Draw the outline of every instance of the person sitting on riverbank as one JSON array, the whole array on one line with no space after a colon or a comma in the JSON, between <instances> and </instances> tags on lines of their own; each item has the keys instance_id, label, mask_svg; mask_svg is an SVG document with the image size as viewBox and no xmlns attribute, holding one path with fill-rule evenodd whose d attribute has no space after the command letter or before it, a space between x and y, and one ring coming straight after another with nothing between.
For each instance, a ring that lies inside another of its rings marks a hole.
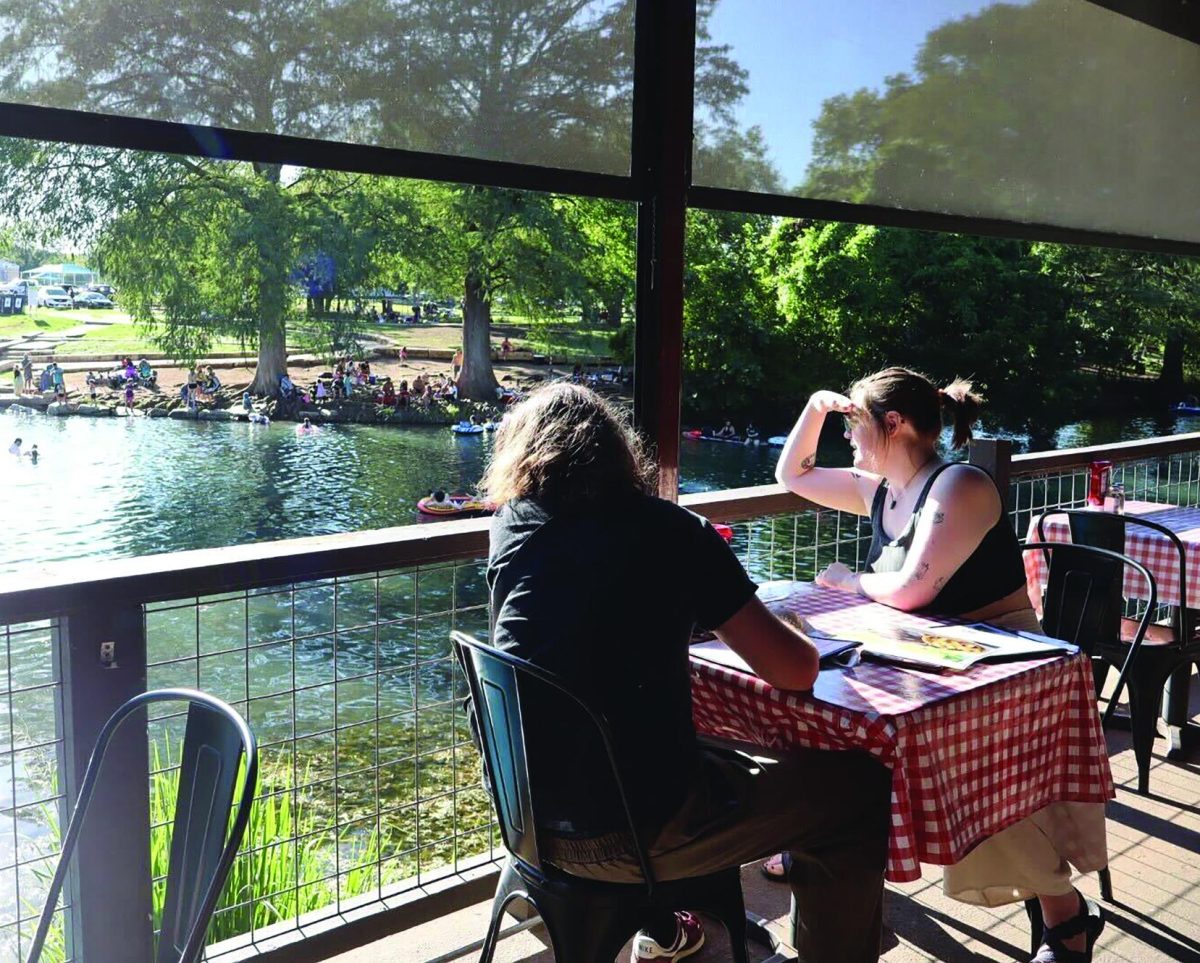
<instances>
[{"instance_id":1,"label":"person sitting on riverbank","mask_svg":"<svg viewBox=\"0 0 1200 963\"><path fill-rule=\"evenodd\" d=\"M385 378L379 398L380 403L387 407L395 407L397 399L395 388L391 378Z\"/></svg>"},{"instance_id":2,"label":"person sitting on riverbank","mask_svg":"<svg viewBox=\"0 0 1200 963\"><path fill-rule=\"evenodd\" d=\"M737 437L737 429L732 425L731 421L727 419L724 425L714 433L714 437L732 439Z\"/></svg>"},{"instance_id":3,"label":"person sitting on riverbank","mask_svg":"<svg viewBox=\"0 0 1200 963\"><path fill-rule=\"evenodd\" d=\"M287 373L280 375L279 384L280 394L282 398L289 400L295 396L296 392L296 388L294 383Z\"/></svg>"},{"instance_id":4,"label":"person sitting on riverbank","mask_svg":"<svg viewBox=\"0 0 1200 963\"><path fill-rule=\"evenodd\" d=\"M410 392L407 380L402 380L397 391L396 400L397 407L408 407L410 400Z\"/></svg>"},{"instance_id":5,"label":"person sitting on riverbank","mask_svg":"<svg viewBox=\"0 0 1200 963\"><path fill-rule=\"evenodd\" d=\"M126 380L138 378L138 370L131 359L125 359L125 363L123 367L123 375Z\"/></svg>"},{"instance_id":6,"label":"person sitting on riverbank","mask_svg":"<svg viewBox=\"0 0 1200 963\"><path fill-rule=\"evenodd\" d=\"M137 367L138 375L144 385L149 386L156 382L156 374L147 359L144 355L140 360Z\"/></svg>"},{"instance_id":7,"label":"person sitting on riverbank","mask_svg":"<svg viewBox=\"0 0 1200 963\"><path fill-rule=\"evenodd\" d=\"M744 439L747 443L756 443L759 439L759 433L752 423L747 425L747 428L745 432Z\"/></svg>"}]
</instances>

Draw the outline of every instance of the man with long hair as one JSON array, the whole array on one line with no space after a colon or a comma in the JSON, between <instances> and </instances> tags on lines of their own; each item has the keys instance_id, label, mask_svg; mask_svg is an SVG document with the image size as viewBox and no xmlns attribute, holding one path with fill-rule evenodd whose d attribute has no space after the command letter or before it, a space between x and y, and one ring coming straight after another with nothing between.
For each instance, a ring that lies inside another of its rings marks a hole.
<instances>
[{"instance_id":1,"label":"man with long hair","mask_svg":"<svg viewBox=\"0 0 1200 963\"><path fill-rule=\"evenodd\" d=\"M737 866L783 848L793 853L790 879L796 903L795 944L806 960L863 963L878 960L891 779L886 769L865 753L800 750L769 759L699 742L692 721L688 643L695 625L711 629L745 659L760 677L777 688L808 689L818 674L818 654L810 643L767 610L735 555L706 520L650 493L651 471L639 437L613 407L584 386L560 383L541 388L509 413L502 424L483 484L486 498L500 506L492 523L487 579L491 595L495 644L556 674L608 717L625 783L636 788L638 825L659 879L683 878ZM598 757L581 749L580 736L535 707L526 721L527 750L547 858L563 871L583 877L618 882L640 882L640 869L622 834L623 812L607 777L587 762ZM704 938L699 922L682 907L648 923L634 942L632 962L680 960L698 950Z\"/></svg>"}]
</instances>

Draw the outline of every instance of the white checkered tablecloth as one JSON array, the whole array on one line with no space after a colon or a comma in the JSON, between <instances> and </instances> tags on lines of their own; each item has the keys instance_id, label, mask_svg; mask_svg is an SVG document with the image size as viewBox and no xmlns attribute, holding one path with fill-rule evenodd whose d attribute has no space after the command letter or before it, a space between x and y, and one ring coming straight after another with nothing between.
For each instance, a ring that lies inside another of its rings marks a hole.
<instances>
[{"instance_id":1,"label":"white checkered tablecloth","mask_svg":"<svg viewBox=\"0 0 1200 963\"><path fill-rule=\"evenodd\" d=\"M794 747L867 750L892 770L892 821L887 878L897 883L920 879L919 862L946 865L958 862L981 841L1053 802L1103 803L1115 794L1097 709L1089 660L1079 657L977 665L967 672L939 674L868 662L854 668L823 670L811 694L777 690L756 677L693 656L693 718L700 733L776 748ZM798 584L785 607L808 617L815 628L831 632L848 625L896 623L925 628L945 623L899 611L844 593Z\"/></svg>"},{"instance_id":2,"label":"white checkered tablecloth","mask_svg":"<svg viewBox=\"0 0 1200 963\"><path fill-rule=\"evenodd\" d=\"M1187 575L1187 608L1200 608L1200 508L1188 508L1148 502L1126 502L1125 514L1141 517L1165 526L1178 536L1184 546ZM1179 606L1181 600L1178 552L1170 540L1156 532L1136 526L1127 526L1125 554L1147 567L1155 578L1159 603ZM1071 542L1068 520L1064 514L1047 513L1044 522L1044 541ZM1028 551L1024 558L1027 578L1029 585L1044 588L1046 573L1045 557L1042 552ZM1145 598L1147 584L1140 574L1127 567L1125 578L1125 596L1131 598ZM1038 541L1037 516L1031 519L1027 541Z\"/></svg>"}]
</instances>

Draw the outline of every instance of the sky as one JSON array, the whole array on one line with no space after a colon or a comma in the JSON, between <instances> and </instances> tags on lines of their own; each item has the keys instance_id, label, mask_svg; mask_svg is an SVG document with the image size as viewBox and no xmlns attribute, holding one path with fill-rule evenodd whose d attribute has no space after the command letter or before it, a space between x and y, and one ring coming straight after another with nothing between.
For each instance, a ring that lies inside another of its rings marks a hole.
<instances>
[{"instance_id":1,"label":"sky","mask_svg":"<svg viewBox=\"0 0 1200 963\"><path fill-rule=\"evenodd\" d=\"M922 40L933 27L989 6L988 0L720 0L709 23L714 44L731 44L733 58L749 72L749 92L738 111L742 125L762 127L772 158L789 188L802 181L811 154L812 122L819 114L822 102L832 95L851 92L862 87L880 88L885 77L910 70Z\"/></svg>"}]
</instances>

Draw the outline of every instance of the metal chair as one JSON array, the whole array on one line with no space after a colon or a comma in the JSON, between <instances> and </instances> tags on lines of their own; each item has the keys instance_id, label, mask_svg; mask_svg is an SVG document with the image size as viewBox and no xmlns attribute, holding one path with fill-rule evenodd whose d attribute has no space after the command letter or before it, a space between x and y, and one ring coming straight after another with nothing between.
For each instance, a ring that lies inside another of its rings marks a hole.
<instances>
[{"instance_id":1,"label":"metal chair","mask_svg":"<svg viewBox=\"0 0 1200 963\"><path fill-rule=\"evenodd\" d=\"M1102 725L1107 726L1146 633L1157 596L1157 586L1150 572L1139 563L1117 552L1073 543L1051 542L1029 542L1022 546L1022 551L1042 551L1048 560L1047 584L1043 600L1042 630L1049 636L1073 643L1090 657L1107 641L1120 645L1125 568L1130 566L1143 577L1150 602L1138 623L1133 639L1127 647L1115 690L1102 717ZM1040 905L1036 899L1025 903L1031 926L1031 952L1036 953L1041 941L1042 925ZM1106 867L1098 873L1102 899L1113 901L1111 871ZM1150 749L1146 747L1145 766L1148 772ZM1139 781L1142 777L1143 761L1139 758ZM1135 757L1138 752L1135 738Z\"/></svg>"},{"instance_id":2,"label":"metal chair","mask_svg":"<svg viewBox=\"0 0 1200 963\"><path fill-rule=\"evenodd\" d=\"M498 882L480 963L491 962L505 909L515 899L522 898L537 910L548 930L556 960L562 963L610 963L652 910L689 908L707 911L722 921L729 935L734 963L749 963L745 942L747 925L738 867L690 879L658 881L635 818L636 802L623 782L610 731L604 716L574 694L555 676L524 660L480 642L458 631L450 634L468 682L491 793L509 858ZM604 755L595 761L598 770L610 773L623 810L619 815L642 873L643 883L630 884L598 882L569 874L541 858L541 829L537 820L539 802L531 786L530 767L540 765L526 753L525 721L530 712L549 703L555 706L554 724L580 733L597 735Z\"/></svg>"},{"instance_id":3,"label":"metal chair","mask_svg":"<svg viewBox=\"0 0 1200 963\"><path fill-rule=\"evenodd\" d=\"M139 694L119 707L103 726L90 757L63 842L62 850L26 963L36 963L39 959L69 865L69 861L79 837L109 741L121 723L139 708L156 702L181 701L190 703L182 751L178 797L174 819L163 917L155 963L192 963L200 957L208 924L248 823L257 780L257 748L254 736L241 716L225 702L202 692L186 689L164 689ZM231 829L229 823L239 765L245 759L238 808Z\"/></svg>"},{"instance_id":4,"label":"metal chair","mask_svg":"<svg viewBox=\"0 0 1200 963\"><path fill-rule=\"evenodd\" d=\"M1195 612L1183 604L1171 607L1171 625L1150 624L1145 634L1145 643L1128 680L1130 688L1130 726L1134 733L1135 753L1140 749L1138 793L1148 795L1149 762L1164 690L1170 684L1166 724L1184 730L1189 725L1187 700L1191 664L1200 663L1200 637L1196 635ZM1081 510L1067 510L1053 513L1067 515L1073 542L1124 553L1126 532L1131 526L1152 531L1169 542L1176 557L1181 586L1187 586L1187 559L1184 544L1174 532L1159 523L1136 516ZM1110 666L1120 662L1136 628L1133 620L1123 619L1122 624L1122 641L1116 644L1106 644L1097 649L1095 667L1097 691L1102 689ZM1141 729L1134 718L1135 698L1142 715ZM1039 539L1043 530L1043 516L1039 521Z\"/></svg>"}]
</instances>

